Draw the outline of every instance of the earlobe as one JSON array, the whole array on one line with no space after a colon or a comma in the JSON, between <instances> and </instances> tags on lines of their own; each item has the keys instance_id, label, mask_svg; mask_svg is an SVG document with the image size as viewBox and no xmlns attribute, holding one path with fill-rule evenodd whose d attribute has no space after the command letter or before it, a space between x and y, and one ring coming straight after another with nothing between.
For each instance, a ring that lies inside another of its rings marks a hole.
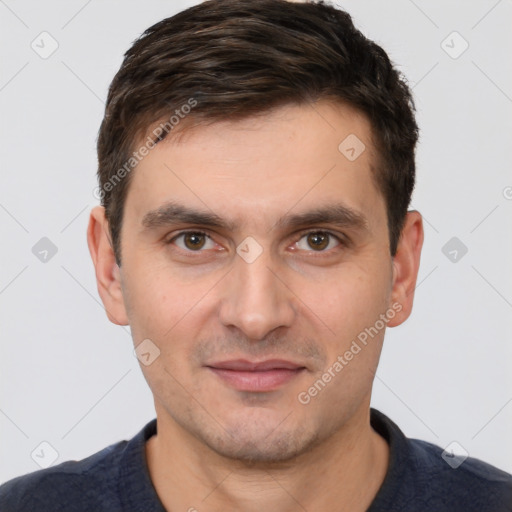
<instances>
[{"instance_id":1,"label":"earlobe","mask_svg":"<svg viewBox=\"0 0 512 512\"><path fill-rule=\"evenodd\" d=\"M97 206L91 210L87 234L87 241L92 260L94 265L98 291L110 321L118 325L128 325L129 323L123 298L121 283L121 273L116 261L110 238L108 226L108 222L105 216L105 209L101 206Z\"/></svg>"},{"instance_id":2,"label":"earlobe","mask_svg":"<svg viewBox=\"0 0 512 512\"><path fill-rule=\"evenodd\" d=\"M387 326L392 327L402 324L410 315L412 310L414 295L419 267L424 236L422 219L421 214L417 211L413 210L408 212L401 235L396 254L393 260L393 282L390 306L396 303L401 305L401 310Z\"/></svg>"}]
</instances>

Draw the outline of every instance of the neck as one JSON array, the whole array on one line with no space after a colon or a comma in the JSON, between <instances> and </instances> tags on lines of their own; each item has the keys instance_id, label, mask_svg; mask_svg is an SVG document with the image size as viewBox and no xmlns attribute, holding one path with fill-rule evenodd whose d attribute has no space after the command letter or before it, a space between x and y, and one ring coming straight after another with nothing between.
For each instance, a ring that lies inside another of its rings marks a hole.
<instances>
[{"instance_id":1,"label":"neck","mask_svg":"<svg viewBox=\"0 0 512 512\"><path fill-rule=\"evenodd\" d=\"M330 510L355 512L367 510L383 481L388 467L389 449L386 441L370 427L369 406L365 405L343 428L321 444L290 461L268 464L250 464L224 457L214 452L157 409L158 434L146 442L146 454L151 478L160 499L167 510L177 510L205 512L217 510L243 510L248 512L266 510L277 510L289 512L305 509L309 512Z\"/></svg>"}]
</instances>

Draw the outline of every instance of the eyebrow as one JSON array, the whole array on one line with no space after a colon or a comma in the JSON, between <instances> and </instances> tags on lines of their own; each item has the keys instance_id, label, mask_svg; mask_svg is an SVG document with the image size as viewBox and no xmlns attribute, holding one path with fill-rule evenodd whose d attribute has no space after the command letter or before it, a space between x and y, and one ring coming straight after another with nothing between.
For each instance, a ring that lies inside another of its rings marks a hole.
<instances>
[{"instance_id":1,"label":"eyebrow","mask_svg":"<svg viewBox=\"0 0 512 512\"><path fill-rule=\"evenodd\" d=\"M141 221L145 232L164 227L169 227L179 224L191 224L230 231L237 231L238 223L225 219L210 211L194 209L175 202L168 202L163 205L146 213ZM271 229L290 229L302 227L309 225L326 223L336 225L340 227L357 231L370 232L368 219L360 212L340 203L326 205L300 213L292 214L288 213L276 221Z\"/></svg>"}]
</instances>

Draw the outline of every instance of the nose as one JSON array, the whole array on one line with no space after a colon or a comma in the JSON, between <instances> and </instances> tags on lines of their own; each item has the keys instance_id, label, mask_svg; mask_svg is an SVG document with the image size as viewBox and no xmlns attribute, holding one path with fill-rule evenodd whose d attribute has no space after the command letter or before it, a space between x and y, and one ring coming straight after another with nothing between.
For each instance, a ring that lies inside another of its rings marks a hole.
<instances>
[{"instance_id":1,"label":"nose","mask_svg":"<svg viewBox=\"0 0 512 512\"><path fill-rule=\"evenodd\" d=\"M255 341L262 340L274 330L280 327L288 327L292 325L296 314L296 309L294 305L294 296L290 289L285 285L284 275L280 275L279 269L272 262L268 251L264 251L258 258L250 263L237 255L234 264L234 269L225 277L223 289L223 294L221 299L219 315L223 325L240 329L247 338Z\"/></svg>"}]
</instances>

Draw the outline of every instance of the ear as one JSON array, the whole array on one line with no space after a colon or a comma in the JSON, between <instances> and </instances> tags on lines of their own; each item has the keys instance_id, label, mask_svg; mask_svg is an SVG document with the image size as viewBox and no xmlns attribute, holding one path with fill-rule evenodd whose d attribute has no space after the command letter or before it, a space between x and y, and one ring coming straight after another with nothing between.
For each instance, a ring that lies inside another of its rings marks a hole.
<instances>
[{"instance_id":1,"label":"ear","mask_svg":"<svg viewBox=\"0 0 512 512\"><path fill-rule=\"evenodd\" d=\"M424 238L423 224L421 215L418 211L412 210L407 213L403 229L400 238L396 254L393 260L393 283L391 297L391 305L395 304L394 310L398 312L393 319L388 322L388 327L393 327L401 324L409 317L412 310L415 289L420 262L421 251Z\"/></svg>"},{"instance_id":2,"label":"ear","mask_svg":"<svg viewBox=\"0 0 512 512\"><path fill-rule=\"evenodd\" d=\"M87 240L89 249L94 265L98 291L110 321L118 325L128 325L129 323L122 292L120 269L116 262L110 238L108 226L108 222L105 216L105 209L101 206L96 206L91 210L87 234Z\"/></svg>"}]
</instances>

